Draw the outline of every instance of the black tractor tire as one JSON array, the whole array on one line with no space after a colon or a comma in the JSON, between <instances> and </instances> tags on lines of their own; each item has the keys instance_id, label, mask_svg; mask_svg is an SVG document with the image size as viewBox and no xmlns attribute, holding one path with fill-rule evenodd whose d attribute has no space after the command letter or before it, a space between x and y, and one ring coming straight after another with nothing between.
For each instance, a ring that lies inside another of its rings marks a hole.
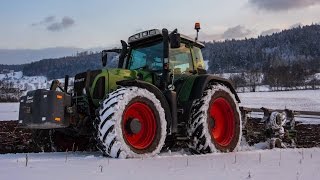
<instances>
[{"instance_id":1,"label":"black tractor tire","mask_svg":"<svg viewBox=\"0 0 320 180\"><path fill-rule=\"evenodd\" d=\"M164 145L167 132L166 129L167 123L165 117L165 112L163 106L153 93L145 89L136 87L122 87L107 95L107 98L100 103L100 107L96 112L97 117L94 123L97 133L97 146L104 155L116 158L126 158L152 156L158 154Z\"/></svg>"},{"instance_id":2,"label":"black tractor tire","mask_svg":"<svg viewBox=\"0 0 320 180\"><path fill-rule=\"evenodd\" d=\"M231 152L235 150L239 145L242 134L242 130L241 115L239 107L234 95L228 88L219 84L209 85L209 86L204 92L201 98L194 101L191 111L190 118L188 122L188 132L190 140L189 145L190 151L195 154L203 154L217 152Z\"/></svg>"}]
</instances>

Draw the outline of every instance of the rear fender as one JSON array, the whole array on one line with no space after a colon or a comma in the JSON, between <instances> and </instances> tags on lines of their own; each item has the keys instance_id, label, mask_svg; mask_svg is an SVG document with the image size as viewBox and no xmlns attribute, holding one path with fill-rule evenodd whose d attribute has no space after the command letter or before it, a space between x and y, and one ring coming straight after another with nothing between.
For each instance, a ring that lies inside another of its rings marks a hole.
<instances>
[{"instance_id":1,"label":"rear fender","mask_svg":"<svg viewBox=\"0 0 320 180\"><path fill-rule=\"evenodd\" d=\"M190 100L199 99L201 98L203 93L207 87L210 83L218 83L224 85L229 88L231 92L235 95L235 97L239 104L241 102L239 97L236 92L231 82L227 79L211 75L205 74L207 75L201 75L197 76L194 82L189 99Z\"/></svg>"}]
</instances>

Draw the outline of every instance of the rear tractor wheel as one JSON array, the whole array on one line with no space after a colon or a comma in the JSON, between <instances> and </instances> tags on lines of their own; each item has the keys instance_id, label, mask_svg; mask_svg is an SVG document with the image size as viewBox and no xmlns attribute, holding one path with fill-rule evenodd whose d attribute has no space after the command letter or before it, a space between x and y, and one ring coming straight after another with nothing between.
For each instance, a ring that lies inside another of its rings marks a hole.
<instances>
[{"instance_id":1,"label":"rear tractor wheel","mask_svg":"<svg viewBox=\"0 0 320 180\"><path fill-rule=\"evenodd\" d=\"M231 152L235 150L239 145L242 132L241 115L238 104L232 92L226 87L222 85L218 84L216 85L212 85L203 93L202 97L194 102L193 107L191 111L191 117L188 124L188 131L190 139L189 146L191 152L198 154L202 154L216 152Z\"/></svg>"},{"instance_id":2,"label":"rear tractor wheel","mask_svg":"<svg viewBox=\"0 0 320 180\"><path fill-rule=\"evenodd\" d=\"M166 122L164 109L159 101L153 93L145 89L136 87L124 87L126 88L121 88L109 94L107 98L102 102L100 108L99 107L95 126L97 130L97 135L98 147L105 155L116 158L152 156L158 154L163 147L166 136Z\"/></svg>"}]
</instances>

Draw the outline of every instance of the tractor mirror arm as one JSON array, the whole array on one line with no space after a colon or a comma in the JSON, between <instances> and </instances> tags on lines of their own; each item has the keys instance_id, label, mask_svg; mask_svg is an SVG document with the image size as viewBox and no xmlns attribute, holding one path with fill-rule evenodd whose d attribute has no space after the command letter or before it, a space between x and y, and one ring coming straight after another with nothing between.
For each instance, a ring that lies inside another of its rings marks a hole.
<instances>
[{"instance_id":1,"label":"tractor mirror arm","mask_svg":"<svg viewBox=\"0 0 320 180\"><path fill-rule=\"evenodd\" d=\"M119 54L120 52L121 54L121 49L111 49L107 50L102 50L101 54L101 58L103 67L105 67L107 63L108 56L108 52L114 52Z\"/></svg>"},{"instance_id":2,"label":"tractor mirror arm","mask_svg":"<svg viewBox=\"0 0 320 180\"><path fill-rule=\"evenodd\" d=\"M163 42L163 56L164 58L163 63L163 67L162 80L160 86L162 90L164 90L166 89L169 82L170 82L169 69L169 35L168 30L164 28L163 30L162 28Z\"/></svg>"},{"instance_id":3,"label":"tractor mirror arm","mask_svg":"<svg viewBox=\"0 0 320 180\"><path fill-rule=\"evenodd\" d=\"M121 41L122 48L119 58L118 68L123 68L123 66L124 60L128 52L128 46L126 42L122 40Z\"/></svg>"},{"instance_id":4,"label":"tractor mirror arm","mask_svg":"<svg viewBox=\"0 0 320 180\"><path fill-rule=\"evenodd\" d=\"M170 47L173 48L180 48L181 44L181 39L180 34L179 34L177 29L176 29L172 31L169 36L170 42Z\"/></svg>"}]
</instances>

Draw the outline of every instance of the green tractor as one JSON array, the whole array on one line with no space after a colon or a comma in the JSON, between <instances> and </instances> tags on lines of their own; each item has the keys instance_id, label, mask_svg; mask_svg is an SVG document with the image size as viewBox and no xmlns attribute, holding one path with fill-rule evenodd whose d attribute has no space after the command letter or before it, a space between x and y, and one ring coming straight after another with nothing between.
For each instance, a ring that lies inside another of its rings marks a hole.
<instances>
[{"instance_id":1,"label":"green tractor","mask_svg":"<svg viewBox=\"0 0 320 180\"><path fill-rule=\"evenodd\" d=\"M75 136L83 135L89 138L93 138L96 145L104 155L116 158L151 156L158 154L161 150L180 147L189 148L190 152L197 154L202 154L216 152L230 152L236 150L240 142L242 131L241 115L238 104L240 100L231 83L227 80L207 73L201 51L204 45L194 39L181 34L176 30L170 32L166 29L153 29L129 36L128 43L121 41L122 49L102 50L102 63L105 67L111 53L119 53L118 68L105 68L81 73L76 75L74 81L74 87L72 92L68 91L68 76L64 88L57 83L53 83L51 90L37 90L29 92L26 96L22 97L20 103L19 123L21 127L39 130L43 129L59 131L60 133ZM197 32L200 28L196 23ZM60 91L55 89L60 86Z\"/></svg>"}]
</instances>

